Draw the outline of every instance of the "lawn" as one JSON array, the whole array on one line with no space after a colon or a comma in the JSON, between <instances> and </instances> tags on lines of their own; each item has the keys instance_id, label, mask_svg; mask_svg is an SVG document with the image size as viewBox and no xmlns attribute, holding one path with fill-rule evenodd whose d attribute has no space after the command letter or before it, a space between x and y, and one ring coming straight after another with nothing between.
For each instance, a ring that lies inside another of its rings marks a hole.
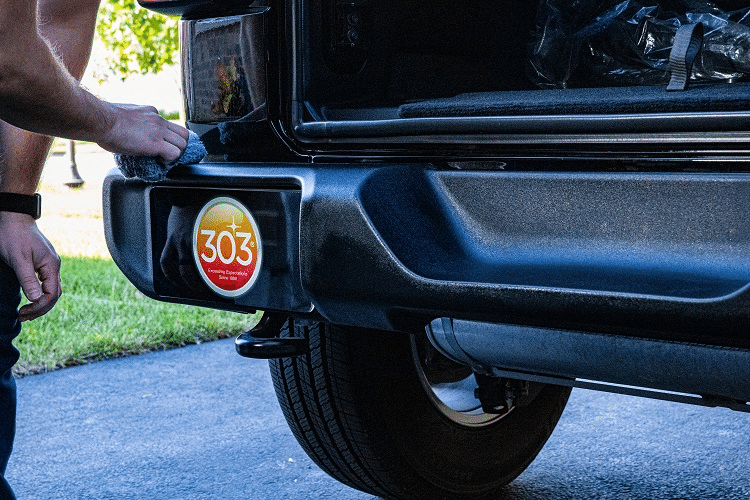
<instances>
[{"instance_id":1,"label":"lawn","mask_svg":"<svg viewBox=\"0 0 750 500\"><path fill-rule=\"evenodd\" d=\"M246 315L175 304L163 303L147 298L128 282L111 259L92 257L73 257L63 256L62 271L63 294L55 308L46 315L33 321L24 323L22 332L15 344L21 353L20 361L14 368L14 373L22 376L109 358L180 346L234 336L252 327L257 320L257 315Z\"/></svg>"}]
</instances>

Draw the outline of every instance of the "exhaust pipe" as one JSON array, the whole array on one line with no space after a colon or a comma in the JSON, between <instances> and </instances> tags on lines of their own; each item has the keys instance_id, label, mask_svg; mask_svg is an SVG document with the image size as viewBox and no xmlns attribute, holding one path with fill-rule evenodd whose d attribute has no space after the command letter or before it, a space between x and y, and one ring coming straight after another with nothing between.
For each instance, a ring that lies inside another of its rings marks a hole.
<instances>
[{"instance_id":1,"label":"exhaust pipe","mask_svg":"<svg viewBox=\"0 0 750 500\"><path fill-rule=\"evenodd\" d=\"M710 406L725 406L742 411L750 411L750 377L750 350L603 334L439 318L428 325L427 334L434 346L451 359L470 366L477 372L510 378L526 379Z\"/></svg>"}]
</instances>

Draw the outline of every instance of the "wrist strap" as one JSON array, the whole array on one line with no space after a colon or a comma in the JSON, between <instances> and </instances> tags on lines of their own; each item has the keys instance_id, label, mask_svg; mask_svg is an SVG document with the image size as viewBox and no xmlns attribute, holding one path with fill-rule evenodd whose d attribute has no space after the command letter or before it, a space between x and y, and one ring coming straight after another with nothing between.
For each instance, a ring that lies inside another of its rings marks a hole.
<instances>
[{"instance_id":1,"label":"wrist strap","mask_svg":"<svg viewBox=\"0 0 750 500\"><path fill-rule=\"evenodd\" d=\"M0 192L0 211L28 214L34 218L35 220L40 218L41 214L41 195L37 193L33 195L26 195L15 193Z\"/></svg>"}]
</instances>

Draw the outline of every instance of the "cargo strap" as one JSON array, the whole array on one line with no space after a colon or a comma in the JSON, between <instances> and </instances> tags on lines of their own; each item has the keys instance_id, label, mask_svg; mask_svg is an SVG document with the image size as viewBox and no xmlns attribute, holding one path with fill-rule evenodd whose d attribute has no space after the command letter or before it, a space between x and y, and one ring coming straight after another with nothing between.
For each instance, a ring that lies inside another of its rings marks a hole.
<instances>
[{"instance_id":1,"label":"cargo strap","mask_svg":"<svg viewBox=\"0 0 750 500\"><path fill-rule=\"evenodd\" d=\"M669 59L671 76L666 91L680 91L686 89L691 75L693 64L702 47L703 39L703 27L701 23L683 25L677 30Z\"/></svg>"}]
</instances>

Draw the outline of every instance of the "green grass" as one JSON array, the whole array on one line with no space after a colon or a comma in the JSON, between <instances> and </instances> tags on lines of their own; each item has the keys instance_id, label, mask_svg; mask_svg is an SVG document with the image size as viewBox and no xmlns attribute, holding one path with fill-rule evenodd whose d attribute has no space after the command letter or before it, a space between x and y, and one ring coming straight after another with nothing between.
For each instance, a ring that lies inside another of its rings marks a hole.
<instances>
[{"instance_id":1,"label":"green grass","mask_svg":"<svg viewBox=\"0 0 750 500\"><path fill-rule=\"evenodd\" d=\"M181 114L177 111L173 111L169 112L163 110L159 110L159 114L164 118L167 120L171 121L175 121L179 120Z\"/></svg>"},{"instance_id":2,"label":"green grass","mask_svg":"<svg viewBox=\"0 0 750 500\"><path fill-rule=\"evenodd\" d=\"M155 301L138 292L127 280L111 260L80 257L62 257L62 272L63 294L54 309L41 318L23 324L22 332L15 343L22 355L13 372L20 376L28 375L104 359L203 342L237 335L253 326L257 320L257 315L246 315Z\"/></svg>"}]
</instances>

